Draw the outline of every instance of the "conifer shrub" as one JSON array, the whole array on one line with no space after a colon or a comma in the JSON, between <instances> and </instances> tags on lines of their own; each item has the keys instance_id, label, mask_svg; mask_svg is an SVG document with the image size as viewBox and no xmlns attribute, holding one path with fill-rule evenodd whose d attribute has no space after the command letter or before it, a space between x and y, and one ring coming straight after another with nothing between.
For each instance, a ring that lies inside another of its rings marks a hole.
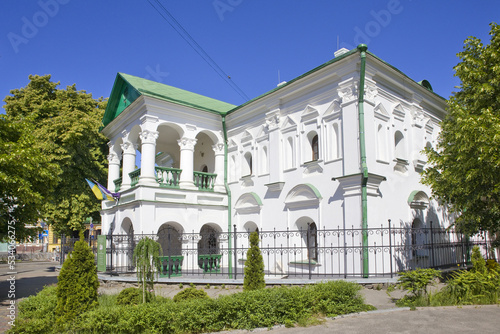
<instances>
[{"instance_id":1,"label":"conifer shrub","mask_svg":"<svg viewBox=\"0 0 500 334\"><path fill-rule=\"evenodd\" d=\"M500 273L500 264L493 259L489 259L487 260L486 261L486 269L487 267L488 271L492 271L492 270L496 271Z\"/></svg>"},{"instance_id":2,"label":"conifer shrub","mask_svg":"<svg viewBox=\"0 0 500 334\"><path fill-rule=\"evenodd\" d=\"M265 288L264 269L264 264L262 255L258 244L259 242L259 238L258 233L255 231L250 234L250 247L247 253L247 258L245 262L244 275L244 282L243 287L244 291L256 290Z\"/></svg>"},{"instance_id":3,"label":"conifer shrub","mask_svg":"<svg viewBox=\"0 0 500 334\"><path fill-rule=\"evenodd\" d=\"M119 305L137 305L142 302L142 291L139 289L134 287L130 287L123 290L118 294L116 302ZM146 291L146 302L148 302L152 300L152 294L148 291Z\"/></svg>"},{"instance_id":4,"label":"conifer shrub","mask_svg":"<svg viewBox=\"0 0 500 334\"><path fill-rule=\"evenodd\" d=\"M157 279L161 270L161 266L160 255L162 251L161 245L157 242L149 237L142 238L134 249L133 259L136 266L138 283L139 283L142 289L142 302L146 304L148 291L153 291L155 278Z\"/></svg>"},{"instance_id":5,"label":"conifer shrub","mask_svg":"<svg viewBox=\"0 0 500 334\"><path fill-rule=\"evenodd\" d=\"M178 302L195 299L208 299L210 298L207 293L203 290L199 290L193 287L190 287L176 294L173 299L174 302Z\"/></svg>"},{"instance_id":6,"label":"conifer shrub","mask_svg":"<svg viewBox=\"0 0 500 334\"><path fill-rule=\"evenodd\" d=\"M99 284L97 276L97 269L95 264L94 255L90 248L81 235L80 241L75 242L73 251L64 262L58 277L57 290L57 305L55 312L57 319L57 323L61 325L67 325L78 315L98 305L98 295L97 291Z\"/></svg>"}]
</instances>

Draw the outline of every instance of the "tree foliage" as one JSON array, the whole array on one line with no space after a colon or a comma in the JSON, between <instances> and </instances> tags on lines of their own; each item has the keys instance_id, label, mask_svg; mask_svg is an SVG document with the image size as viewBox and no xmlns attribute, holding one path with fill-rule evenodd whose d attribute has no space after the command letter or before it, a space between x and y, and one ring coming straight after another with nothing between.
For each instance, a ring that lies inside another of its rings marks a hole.
<instances>
[{"instance_id":1,"label":"tree foliage","mask_svg":"<svg viewBox=\"0 0 500 334\"><path fill-rule=\"evenodd\" d=\"M255 231L250 234L250 247L247 253L247 259L245 263L244 274L244 283L243 288L245 291L261 289L265 288L264 269L264 264L262 255L258 244L259 242L259 234Z\"/></svg>"},{"instance_id":2,"label":"tree foliage","mask_svg":"<svg viewBox=\"0 0 500 334\"><path fill-rule=\"evenodd\" d=\"M146 303L146 295L148 290L153 288L155 276L158 277L161 267L160 255L162 252L161 245L149 237L145 237L138 243L134 250L133 258L136 266L138 282L142 287L143 303Z\"/></svg>"},{"instance_id":3,"label":"tree foliage","mask_svg":"<svg viewBox=\"0 0 500 334\"><path fill-rule=\"evenodd\" d=\"M81 240L76 242L74 246L74 250L64 262L58 277L57 290L57 306L55 310L57 317L57 322L63 325L72 320L78 315L93 307L97 306L97 299L98 295L97 290L99 286L96 267L93 253L88 245L83 239L83 234Z\"/></svg>"},{"instance_id":4,"label":"tree foliage","mask_svg":"<svg viewBox=\"0 0 500 334\"><path fill-rule=\"evenodd\" d=\"M458 216L456 223L458 230L469 235L484 231L490 232L490 237L500 230L500 26L492 22L490 34L491 38L489 45L483 45L480 39L473 37L466 38L464 50L457 55L461 61L454 69L461 82L459 91L454 93L448 103L448 115L442 123L442 128L436 149L426 149L430 167L424 171L423 182L432 187L433 196L449 206Z\"/></svg>"},{"instance_id":5,"label":"tree foliage","mask_svg":"<svg viewBox=\"0 0 500 334\"><path fill-rule=\"evenodd\" d=\"M0 240L8 234L9 222L15 222L15 235L17 240L22 240L31 234L36 233L35 229L25 229L25 224L35 225L40 217L39 212L43 204L43 200L50 192L50 188L55 185L57 168L42 152L37 141L32 134L34 127L31 122L11 121L1 114L0 122Z\"/></svg>"},{"instance_id":6,"label":"tree foliage","mask_svg":"<svg viewBox=\"0 0 500 334\"><path fill-rule=\"evenodd\" d=\"M84 91L77 91L75 84L64 89L57 89L58 83L50 81L51 75L41 76L29 76L30 82L25 88L12 90L5 100L6 120L12 124L19 124L19 135L23 141L29 141L37 152L33 153L32 161L40 155L43 163L48 163L53 169L44 172L51 175L41 179L36 176L23 178L28 186L36 190L40 181L45 183L48 194L40 192L38 198L44 200L42 205L36 208L42 218L54 226L55 231L66 232L82 229L85 218L91 215L95 220L99 218L100 203L96 201L84 179L89 178L104 180L107 174L106 152L107 154L106 138L99 131L106 103L102 98L97 100ZM9 174L17 167L13 162L4 162L10 165ZM8 134L8 140L14 141L16 133ZM51 178L55 179L54 184L46 181ZM23 217L15 217L24 224Z\"/></svg>"}]
</instances>

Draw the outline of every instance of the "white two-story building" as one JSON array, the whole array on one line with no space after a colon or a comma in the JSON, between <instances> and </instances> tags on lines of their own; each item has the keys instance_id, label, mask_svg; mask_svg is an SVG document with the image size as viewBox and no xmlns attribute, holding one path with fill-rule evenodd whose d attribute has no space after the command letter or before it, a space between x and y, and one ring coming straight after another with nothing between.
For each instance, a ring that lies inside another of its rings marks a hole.
<instances>
[{"instance_id":1,"label":"white two-story building","mask_svg":"<svg viewBox=\"0 0 500 334\"><path fill-rule=\"evenodd\" d=\"M232 268L243 261L247 239L232 233L260 230L267 272L283 275L306 270L319 273L351 274L386 273L406 268L415 257L431 258L428 248L404 253L405 243L415 246L430 243L428 235L404 236L399 227L428 228L443 229L451 224L446 210L430 198L430 189L419 182L426 160L423 149L436 144L440 122L445 116L446 100L434 93L428 81L417 82L369 52L363 44L352 50L338 50L334 59L239 106L233 105L156 82L120 73L116 77L103 121L103 133L110 139L108 189L122 193L118 202L104 201L102 209L102 233L109 235L130 235L151 234L156 235L166 254L183 256L182 272L200 267L199 255L216 253L221 255L219 266ZM129 258L116 259L115 265L124 265ZM115 251L125 246L116 241L113 245Z\"/></svg>"}]
</instances>

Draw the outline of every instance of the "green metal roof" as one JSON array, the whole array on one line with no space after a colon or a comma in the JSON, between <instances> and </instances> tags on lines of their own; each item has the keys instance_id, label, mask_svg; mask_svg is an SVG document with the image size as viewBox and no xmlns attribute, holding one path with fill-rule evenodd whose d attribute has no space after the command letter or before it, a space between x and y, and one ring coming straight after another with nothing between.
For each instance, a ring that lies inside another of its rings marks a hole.
<instances>
[{"instance_id":1,"label":"green metal roof","mask_svg":"<svg viewBox=\"0 0 500 334\"><path fill-rule=\"evenodd\" d=\"M151 97L200 110L220 114L222 115L237 106L214 99L164 84L122 73L118 73L114 83L113 87L103 119L103 126L107 125L127 108L133 102L141 95Z\"/></svg>"},{"instance_id":2,"label":"green metal roof","mask_svg":"<svg viewBox=\"0 0 500 334\"><path fill-rule=\"evenodd\" d=\"M107 125L115 118L129 105L141 95L148 96L156 98L173 103L221 115L225 115L236 111L247 105L275 92L334 63L346 58L358 52L358 47L348 52L325 63L320 65L309 71L291 80L286 83L271 90L238 106L217 100L164 84L145 79L122 73L118 73L110 96L103 120L103 126ZM368 51L366 53L375 59L390 67L416 84L425 87L432 94L444 100L446 99L433 92L429 82L424 80L419 83L409 77L401 71Z\"/></svg>"},{"instance_id":3,"label":"green metal roof","mask_svg":"<svg viewBox=\"0 0 500 334\"><path fill-rule=\"evenodd\" d=\"M324 63L301 75L289 81L288 82L273 89L236 107L227 113L231 113L236 111L245 106L266 96L271 94L276 91L281 89L317 71L351 55L359 51L358 47L351 50L329 61ZM365 52L371 56L375 59L383 63L388 66L415 83L428 89L432 93L436 96L444 100L447 100L433 91L430 83L426 80L420 81L422 82L417 82L409 77L404 73L397 68L386 62L381 59L372 53L368 51Z\"/></svg>"}]
</instances>

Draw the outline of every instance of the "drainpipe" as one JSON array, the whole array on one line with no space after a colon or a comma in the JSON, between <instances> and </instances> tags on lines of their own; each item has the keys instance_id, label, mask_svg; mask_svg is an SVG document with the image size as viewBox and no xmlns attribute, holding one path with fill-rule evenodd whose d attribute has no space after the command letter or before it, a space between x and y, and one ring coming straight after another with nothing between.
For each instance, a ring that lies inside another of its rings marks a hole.
<instances>
[{"instance_id":1,"label":"drainpipe","mask_svg":"<svg viewBox=\"0 0 500 334\"><path fill-rule=\"evenodd\" d=\"M365 131L364 118L364 95L365 75L366 57L367 45L363 44L359 44L357 47L360 52L360 56L361 60L360 69L359 95L358 100L359 131L360 149L360 155L362 175L361 189L362 215L362 241L363 263L363 277L368 278L369 267L368 262L368 225L367 202L367 192L368 170L366 159Z\"/></svg>"},{"instance_id":2,"label":"drainpipe","mask_svg":"<svg viewBox=\"0 0 500 334\"><path fill-rule=\"evenodd\" d=\"M226 128L225 115L222 115L222 123L224 139L224 184L225 188L228 198L228 253L228 270L229 278L232 278L232 238L231 231L232 233L231 224L231 217L232 219L231 210L231 192L227 182L228 168L228 155L227 132Z\"/></svg>"}]
</instances>

